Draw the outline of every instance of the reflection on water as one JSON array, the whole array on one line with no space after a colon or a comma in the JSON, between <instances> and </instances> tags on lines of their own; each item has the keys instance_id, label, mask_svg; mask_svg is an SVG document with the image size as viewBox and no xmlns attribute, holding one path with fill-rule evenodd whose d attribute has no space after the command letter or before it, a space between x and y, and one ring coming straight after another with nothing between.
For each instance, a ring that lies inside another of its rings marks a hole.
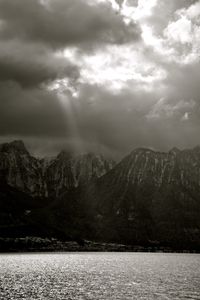
<instances>
[{"instance_id":1,"label":"reflection on water","mask_svg":"<svg viewBox=\"0 0 200 300\"><path fill-rule=\"evenodd\" d=\"M0 255L0 299L25 299L29 300L34 299L83 299L87 300L92 299L103 299L107 300L112 299L160 299L200 299L200 255L196 254L172 254L150 253L63 253L61 254L8 254Z\"/></svg>"}]
</instances>

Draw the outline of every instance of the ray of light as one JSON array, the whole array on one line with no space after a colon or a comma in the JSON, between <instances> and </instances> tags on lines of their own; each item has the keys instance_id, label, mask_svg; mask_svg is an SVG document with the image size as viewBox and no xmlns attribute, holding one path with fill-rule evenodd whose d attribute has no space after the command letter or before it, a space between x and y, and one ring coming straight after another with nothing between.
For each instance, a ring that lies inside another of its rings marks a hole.
<instances>
[{"instance_id":1,"label":"ray of light","mask_svg":"<svg viewBox=\"0 0 200 300\"><path fill-rule=\"evenodd\" d=\"M67 138L69 139L70 138L72 142L73 140L73 144L72 146L74 151L77 152L81 153L85 151L84 146L81 140L81 136L78 124L78 105L77 101L78 93L74 88L70 86L68 80L66 79L61 79L63 80L58 80L49 86L49 89L56 91L56 93L64 112L66 116L66 128Z\"/></svg>"}]
</instances>

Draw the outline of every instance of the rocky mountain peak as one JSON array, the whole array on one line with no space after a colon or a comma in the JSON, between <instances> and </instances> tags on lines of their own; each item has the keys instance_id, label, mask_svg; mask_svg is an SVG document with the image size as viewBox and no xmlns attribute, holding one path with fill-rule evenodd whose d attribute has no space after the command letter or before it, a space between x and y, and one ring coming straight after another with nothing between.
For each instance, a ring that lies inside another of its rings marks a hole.
<instances>
[{"instance_id":1,"label":"rocky mountain peak","mask_svg":"<svg viewBox=\"0 0 200 300\"><path fill-rule=\"evenodd\" d=\"M168 152L171 154L177 155L178 154L182 151L180 150L176 147L174 147Z\"/></svg>"},{"instance_id":2,"label":"rocky mountain peak","mask_svg":"<svg viewBox=\"0 0 200 300\"><path fill-rule=\"evenodd\" d=\"M24 141L18 140L14 140L16 141L13 141L9 143L5 143L0 145L0 152L14 152L22 154L29 154L23 142Z\"/></svg>"},{"instance_id":3,"label":"rocky mountain peak","mask_svg":"<svg viewBox=\"0 0 200 300\"><path fill-rule=\"evenodd\" d=\"M97 155L93 153L88 153L80 155L76 155L70 151L66 150L60 152L56 157L48 158L36 158L30 155L22 141L17 140L10 143L7 143L0 145L0 174L4 174L7 184L32 196L42 196L49 197L47 196L57 197L62 193L70 190L83 184L87 184L91 180L102 176L110 170L115 165L112 161L107 159L101 155Z\"/></svg>"},{"instance_id":4,"label":"rocky mountain peak","mask_svg":"<svg viewBox=\"0 0 200 300\"><path fill-rule=\"evenodd\" d=\"M57 155L56 159L57 158L59 160L70 160L73 156L72 152L71 151L63 150Z\"/></svg>"},{"instance_id":5,"label":"rocky mountain peak","mask_svg":"<svg viewBox=\"0 0 200 300\"><path fill-rule=\"evenodd\" d=\"M137 148L132 151L127 157L131 157L129 158L133 157L143 155L141 156L146 155L151 155L157 153L159 153L154 151L154 150L147 148L140 147L142 148Z\"/></svg>"}]
</instances>

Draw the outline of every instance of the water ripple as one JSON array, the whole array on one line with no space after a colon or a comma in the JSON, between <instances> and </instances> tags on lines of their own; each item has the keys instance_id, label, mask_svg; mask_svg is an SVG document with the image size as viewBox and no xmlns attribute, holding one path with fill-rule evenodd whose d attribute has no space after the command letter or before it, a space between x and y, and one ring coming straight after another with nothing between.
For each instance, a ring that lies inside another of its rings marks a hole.
<instances>
[{"instance_id":1,"label":"water ripple","mask_svg":"<svg viewBox=\"0 0 200 300\"><path fill-rule=\"evenodd\" d=\"M196 254L173 254L151 253L66 253L58 254L55 253L51 254L8 254L0 255L0 299L5 300L11 300L24 299L28 300L41 299L86 300L94 299L117 300L142 299L146 300L157 299L161 300L172 299L200 299L200 255Z\"/></svg>"}]
</instances>

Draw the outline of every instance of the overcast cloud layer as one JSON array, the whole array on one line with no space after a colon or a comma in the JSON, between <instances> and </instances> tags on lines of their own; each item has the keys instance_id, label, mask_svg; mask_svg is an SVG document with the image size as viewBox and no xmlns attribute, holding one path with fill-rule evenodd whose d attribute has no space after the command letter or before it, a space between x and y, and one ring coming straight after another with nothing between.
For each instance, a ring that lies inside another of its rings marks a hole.
<instances>
[{"instance_id":1,"label":"overcast cloud layer","mask_svg":"<svg viewBox=\"0 0 200 300\"><path fill-rule=\"evenodd\" d=\"M136 147L149 147L160 150L168 150L172 147L188 148L200 144L200 68L199 64L200 42L200 1L183 0L76 0L0 0L0 142L22 138L30 150L37 155L53 155L63 148L69 148L79 152L98 151L114 156L121 157Z\"/></svg>"}]
</instances>

